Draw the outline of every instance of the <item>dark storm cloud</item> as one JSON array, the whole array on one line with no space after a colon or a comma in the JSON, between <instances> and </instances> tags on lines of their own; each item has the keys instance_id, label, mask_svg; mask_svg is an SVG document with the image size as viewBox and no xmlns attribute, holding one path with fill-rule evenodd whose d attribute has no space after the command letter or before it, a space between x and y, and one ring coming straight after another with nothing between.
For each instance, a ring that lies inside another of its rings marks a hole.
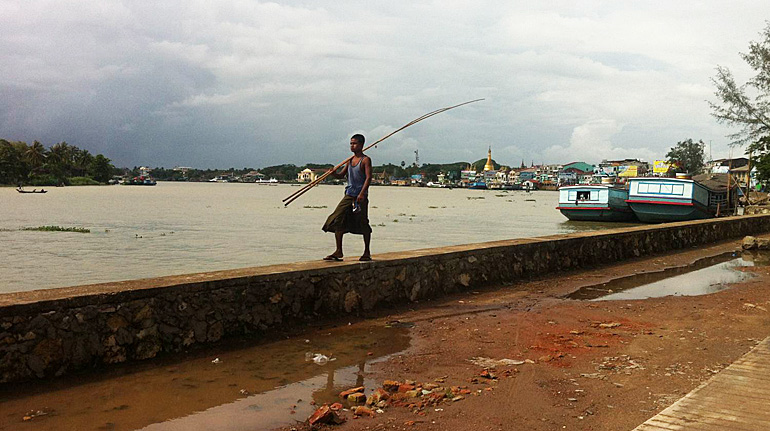
<instances>
[{"instance_id":1,"label":"dark storm cloud","mask_svg":"<svg viewBox=\"0 0 770 431\"><path fill-rule=\"evenodd\" d=\"M120 165L228 167L257 167L280 163L332 162L347 155L347 137L363 131L371 142L426 111L483 96L487 101L434 117L390 139L372 154L377 162L410 161L416 148L426 163L479 159L491 144L496 159L513 165L524 161L549 162L618 157L660 158L676 141L688 138L713 140L715 154L725 148L727 131L712 120L705 102L713 93L709 79L717 63L741 72L738 54L757 36L770 9L766 2L604 2L550 2L546 5L517 2L442 1L387 2L373 6L357 2L162 1L158 2L0 0L0 74L0 138L51 143L63 141L107 155Z\"/></svg>"}]
</instances>

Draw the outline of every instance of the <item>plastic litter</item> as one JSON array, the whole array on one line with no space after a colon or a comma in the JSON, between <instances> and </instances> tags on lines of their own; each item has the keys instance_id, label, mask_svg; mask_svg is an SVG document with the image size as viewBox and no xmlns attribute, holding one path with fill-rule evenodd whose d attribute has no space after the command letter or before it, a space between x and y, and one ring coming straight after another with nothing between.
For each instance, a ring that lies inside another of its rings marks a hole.
<instances>
[{"instance_id":1,"label":"plastic litter","mask_svg":"<svg viewBox=\"0 0 770 431\"><path fill-rule=\"evenodd\" d=\"M331 358L321 353L305 352L305 361L312 361L319 365L324 365L329 362L334 360L337 358Z\"/></svg>"}]
</instances>

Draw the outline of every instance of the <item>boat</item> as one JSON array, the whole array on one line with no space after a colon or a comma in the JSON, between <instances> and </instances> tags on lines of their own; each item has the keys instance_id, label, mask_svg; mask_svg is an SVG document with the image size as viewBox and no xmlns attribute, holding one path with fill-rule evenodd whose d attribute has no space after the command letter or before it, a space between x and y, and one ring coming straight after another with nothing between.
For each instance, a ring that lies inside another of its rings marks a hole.
<instances>
[{"instance_id":1,"label":"boat","mask_svg":"<svg viewBox=\"0 0 770 431\"><path fill-rule=\"evenodd\" d=\"M564 186L559 188L559 206L557 207L564 216L573 221L632 222L638 220L627 202L628 196L628 190L624 188L610 184L593 184L591 185L580 185Z\"/></svg>"},{"instance_id":2,"label":"boat","mask_svg":"<svg viewBox=\"0 0 770 431\"><path fill-rule=\"evenodd\" d=\"M24 194L42 194L47 193L47 190L43 189L40 190L34 189L32 191L26 190L24 190L20 187L16 189L17 191L18 192Z\"/></svg>"},{"instance_id":3,"label":"boat","mask_svg":"<svg viewBox=\"0 0 770 431\"><path fill-rule=\"evenodd\" d=\"M271 178L268 180L260 179L254 182L257 184L262 185L276 185L280 182L275 178Z\"/></svg>"},{"instance_id":4,"label":"boat","mask_svg":"<svg viewBox=\"0 0 770 431\"><path fill-rule=\"evenodd\" d=\"M470 189L487 189L487 185L485 182L481 181L478 181L471 183L469 186Z\"/></svg>"},{"instance_id":5,"label":"boat","mask_svg":"<svg viewBox=\"0 0 770 431\"><path fill-rule=\"evenodd\" d=\"M693 178L685 175L677 174L677 178L647 177L629 178L629 195L626 201L641 222L656 223L705 219L728 213L728 202L735 203L735 187L730 190L733 195L728 197L728 192L726 174L708 174Z\"/></svg>"},{"instance_id":6,"label":"boat","mask_svg":"<svg viewBox=\"0 0 770 431\"><path fill-rule=\"evenodd\" d=\"M121 185L133 185L150 186L154 186L158 183L151 177L142 175L143 176L139 176L127 179Z\"/></svg>"}]
</instances>

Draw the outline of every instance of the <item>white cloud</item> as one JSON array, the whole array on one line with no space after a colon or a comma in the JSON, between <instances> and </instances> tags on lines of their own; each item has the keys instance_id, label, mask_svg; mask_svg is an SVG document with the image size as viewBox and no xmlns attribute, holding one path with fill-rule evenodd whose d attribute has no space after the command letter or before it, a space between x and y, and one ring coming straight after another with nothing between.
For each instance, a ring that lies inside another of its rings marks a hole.
<instances>
[{"instance_id":1,"label":"white cloud","mask_svg":"<svg viewBox=\"0 0 770 431\"><path fill-rule=\"evenodd\" d=\"M583 161L588 163L595 164L603 160L617 160L629 158L635 158L647 161L653 160L656 156L654 152L645 147L639 148L625 148L613 142L624 126L614 120L606 119L593 120L574 128L573 132L570 138L569 145L565 146L555 145L545 149L543 153L548 163L567 163L573 161Z\"/></svg>"}]
</instances>

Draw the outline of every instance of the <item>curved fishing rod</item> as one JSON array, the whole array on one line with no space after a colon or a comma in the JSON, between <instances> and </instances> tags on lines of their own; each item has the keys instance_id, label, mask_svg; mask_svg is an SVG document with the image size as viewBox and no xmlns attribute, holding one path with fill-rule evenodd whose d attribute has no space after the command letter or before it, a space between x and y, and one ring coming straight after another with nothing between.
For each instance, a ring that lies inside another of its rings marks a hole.
<instances>
[{"instance_id":1,"label":"curved fishing rod","mask_svg":"<svg viewBox=\"0 0 770 431\"><path fill-rule=\"evenodd\" d=\"M486 100L482 98L465 102L455 105L435 110L416 118L408 123L383 137L363 149L362 152L374 147L386 139L399 132L421 121L430 117L461 106L480 101ZM297 191L281 201L287 206L307 191L321 182L331 174L350 161L354 157L350 155L350 157L341 162L330 171L328 171Z\"/></svg>"}]
</instances>

